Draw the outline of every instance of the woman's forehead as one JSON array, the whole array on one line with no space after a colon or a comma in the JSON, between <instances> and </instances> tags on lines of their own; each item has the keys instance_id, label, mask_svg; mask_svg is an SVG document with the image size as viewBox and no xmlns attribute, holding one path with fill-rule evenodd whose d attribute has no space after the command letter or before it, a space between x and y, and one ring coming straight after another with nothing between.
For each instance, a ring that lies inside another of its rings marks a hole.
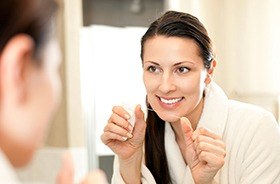
<instances>
[{"instance_id":1,"label":"woman's forehead","mask_svg":"<svg viewBox=\"0 0 280 184\"><path fill-rule=\"evenodd\" d=\"M201 60L199 49L196 42L192 39L176 37L155 36L154 38L148 39L144 45L144 49L143 56L144 61L151 61L164 60L168 60L174 62L195 62Z\"/></svg>"}]
</instances>

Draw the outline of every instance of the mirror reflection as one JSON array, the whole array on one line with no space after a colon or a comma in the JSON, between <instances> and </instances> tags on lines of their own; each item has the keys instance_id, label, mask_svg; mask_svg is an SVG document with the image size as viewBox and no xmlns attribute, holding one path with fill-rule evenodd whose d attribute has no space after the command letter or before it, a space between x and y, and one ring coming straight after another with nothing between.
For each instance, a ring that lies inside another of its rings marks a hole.
<instances>
[{"instance_id":1,"label":"mirror reflection","mask_svg":"<svg viewBox=\"0 0 280 184\"><path fill-rule=\"evenodd\" d=\"M116 78L106 77L107 74L101 71L100 75L93 77L98 80L94 83L96 87L93 91L100 101L96 100L95 107L95 123L97 138L102 133L114 105L135 107L135 104L140 104L145 108L145 98L147 87L143 86L142 72L138 71L140 67L141 59L139 56L140 52L140 40L148 26L165 11L170 10L175 10L190 13L198 18L205 26L213 43L214 53L217 64L213 78L217 84L221 87L229 98L257 105L271 112L278 120L279 110L278 96L280 87L277 81L279 80L279 73L275 70L279 66L277 49L279 49L280 38L277 33L280 29L279 25L275 25L276 19L280 16L275 7L277 7L277 2L256 2L248 0L246 1L212 1L210 2L200 1L100 1L96 0L84 2L84 24L87 34L92 34L93 39L90 41L92 45L92 62L96 61L96 65L113 66L106 70ZM112 162L110 155L115 154L98 139L96 139L95 146L97 155L109 157ZM92 68L96 75L101 67ZM111 56L104 56L110 50ZM133 9L136 5L137 3L138 8ZM111 45L114 49L108 49ZM143 33L140 32L144 26ZM123 35L117 33L122 31ZM104 82L100 82L100 77Z\"/></svg>"}]
</instances>

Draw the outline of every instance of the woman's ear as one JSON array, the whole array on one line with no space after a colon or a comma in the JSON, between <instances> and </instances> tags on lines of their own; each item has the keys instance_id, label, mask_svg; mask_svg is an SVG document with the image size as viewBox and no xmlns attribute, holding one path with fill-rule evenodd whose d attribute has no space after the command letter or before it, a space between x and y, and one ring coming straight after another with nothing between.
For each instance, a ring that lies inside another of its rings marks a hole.
<instances>
[{"instance_id":1,"label":"woman's ear","mask_svg":"<svg viewBox=\"0 0 280 184\"><path fill-rule=\"evenodd\" d=\"M215 59L214 58L210 65L210 67L211 68L207 69L207 75L205 79L205 84L210 84L211 80L212 81L214 70L216 66L217 63Z\"/></svg>"},{"instance_id":2,"label":"woman's ear","mask_svg":"<svg viewBox=\"0 0 280 184\"><path fill-rule=\"evenodd\" d=\"M18 102L23 100L26 92L26 79L25 81L26 74L32 59L33 59L34 45L33 39L29 35L19 34L10 39L4 48L0 56L0 72L1 76L0 81L0 90L1 94L0 99L1 103L4 101L8 102L16 101Z\"/></svg>"}]
</instances>

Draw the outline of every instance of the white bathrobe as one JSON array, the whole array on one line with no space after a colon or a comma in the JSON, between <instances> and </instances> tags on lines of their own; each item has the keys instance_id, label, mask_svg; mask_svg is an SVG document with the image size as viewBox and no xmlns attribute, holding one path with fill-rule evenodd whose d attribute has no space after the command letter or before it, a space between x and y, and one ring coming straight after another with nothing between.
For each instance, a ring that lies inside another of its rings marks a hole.
<instances>
[{"instance_id":1,"label":"white bathrobe","mask_svg":"<svg viewBox=\"0 0 280 184\"><path fill-rule=\"evenodd\" d=\"M16 174L11 164L8 160L0 148L0 184L19 184L19 182L17 178Z\"/></svg>"},{"instance_id":2,"label":"white bathrobe","mask_svg":"<svg viewBox=\"0 0 280 184\"><path fill-rule=\"evenodd\" d=\"M216 182L223 184L280 184L280 129L275 119L271 113L266 111L259 107L231 100L230 101L219 86L212 82L205 90L205 101L202 114L197 127L205 127L222 136L222 139L226 145L227 154L224 165L220 170L215 177ZM165 134L165 146L169 169L173 184L190 184L194 183L189 167L185 163L177 143L176 142L174 133L169 123L166 121ZM141 168L142 184L156 184L155 180L143 161ZM114 162L114 173L112 179L112 184L123 184L124 182L119 171L119 165L117 155Z\"/></svg>"}]
</instances>

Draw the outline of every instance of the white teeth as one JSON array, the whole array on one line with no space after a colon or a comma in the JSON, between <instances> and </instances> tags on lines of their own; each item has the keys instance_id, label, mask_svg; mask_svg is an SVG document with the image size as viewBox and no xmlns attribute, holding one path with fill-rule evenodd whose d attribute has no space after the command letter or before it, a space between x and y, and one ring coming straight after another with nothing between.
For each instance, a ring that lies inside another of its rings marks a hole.
<instances>
[{"instance_id":1,"label":"white teeth","mask_svg":"<svg viewBox=\"0 0 280 184\"><path fill-rule=\"evenodd\" d=\"M173 104L178 102L183 98L177 98L168 100L163 98L160 98L161 101L167 104Z\"/></svg>"}]
</instances>

